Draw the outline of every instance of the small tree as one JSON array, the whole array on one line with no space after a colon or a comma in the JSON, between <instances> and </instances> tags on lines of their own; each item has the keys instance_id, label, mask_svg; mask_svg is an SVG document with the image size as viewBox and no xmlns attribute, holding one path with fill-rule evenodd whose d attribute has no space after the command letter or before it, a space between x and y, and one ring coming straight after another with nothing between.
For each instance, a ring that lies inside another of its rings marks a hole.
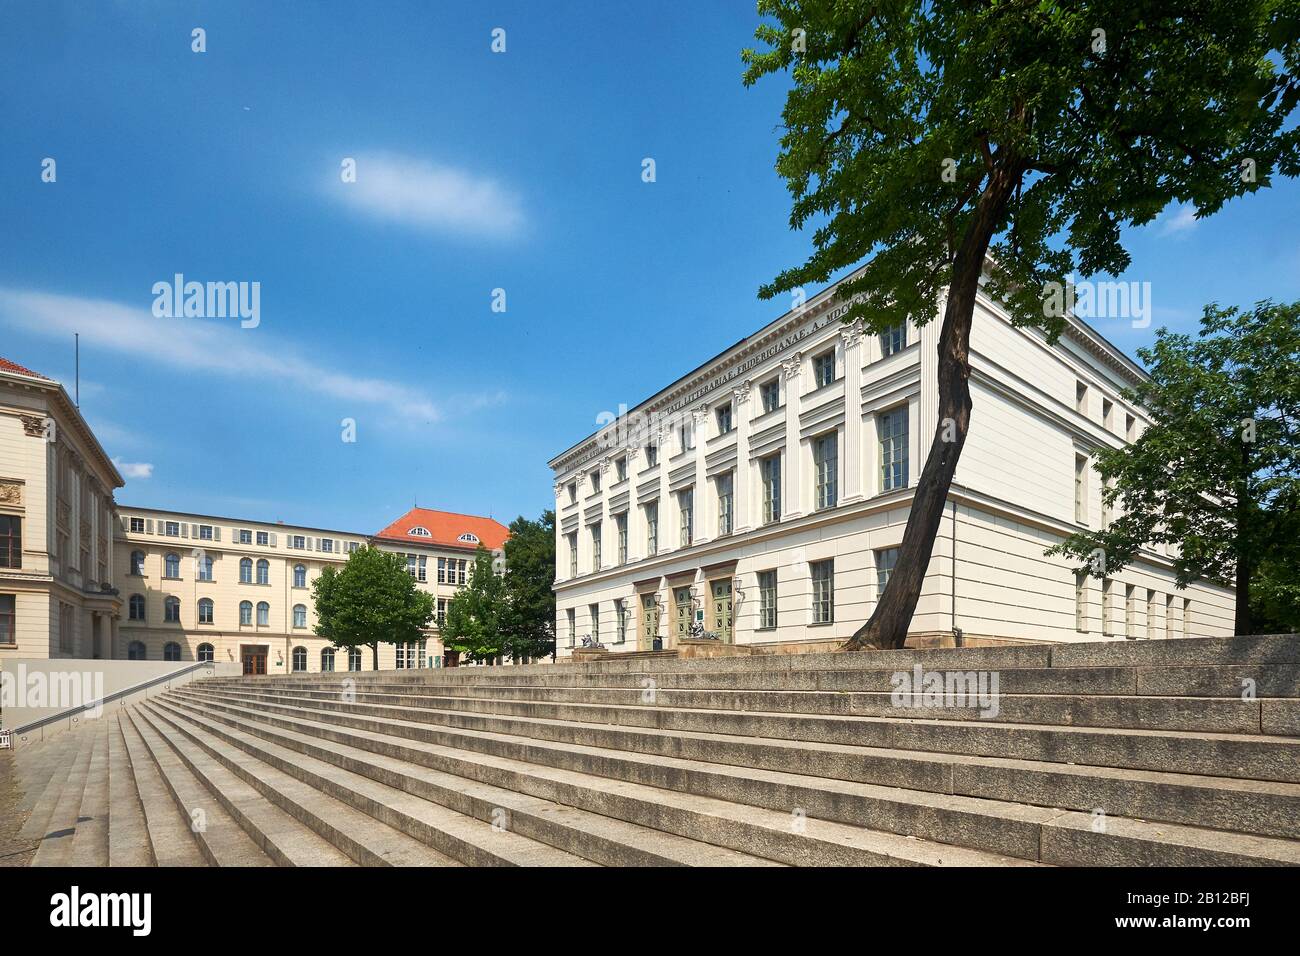
<instances>
[{"instance_id":1,"label":"small tree","mask_svg":"<svg viewBox=\"0 0 1300 956\"><path fill-rule=\"evenodd\" d=\"M444 647L464 655L473 660L496 662L500 657L505 646L506 591L503 577L494 569L492 555L480 544L477 549L467 586L456 593L447 606L445 622L440 631Z\"/></svg>"},{"instance_id":2,"label":"small tree","mask_svg":"<svg viewBox=\"0 0 1300 956\"><path fill-rule=\"evenodd\" d=\"M510 537L504 544L506 605L503 625L505 633L504 651L513 660L530 659L555 654L555 597L553 587L555 575L555 512L547 509L537 522L519 516L510 526Z\"/></svg>"},{"instance_id":3,"label":"small tree","mask_svg":"<svg viewBox=\"0 0 1300 956\"><path fill-rule=\"evenodd\" d=\"M424 640L423 630L433 617L433 598L417 588L400 555L370 547L362 547L352 553L341 570L328 565L312 584L317 620L315 633L340 647L371 647L373 669L378 670L378 647L380 643L400 644Z\"/></svg>"},{"instance_id":4,"label":"small tree","mask_svg":"<svg viewBox=\"0 0 1300 956\"><path fill-rule=\"evenodd\" d=\"M1125 272L1131 261L1121 242L1123 226L1150 223L1170 202L1190 203L1198 216L1210 216L1231 199L1300 172L1300 132L1288 121L1300 97L1300 24L1290 0L1077 0L1073 2L883 3L868 0L757 0L764 21L755 34L769 48L743 51L746 84L789 70L778 170L792 194L791 228L814 225L812 256L759 289L762 298L798 290L865 261L862 272L839 286L839 297L851 304L844 318L879 333L906 320L921 326L942 315L937 344L937 415L895 568L870 617L846 646L901 647L916 605L970 422L970 333L980 286L1004 304L1014 325L1041 327L1051 340L1061 332L1065 319L1049 302L1073 277Z\"/></svg>"},{"instance_id":5,"label":"small tree","mask_svg":"<svg viewBox=\"0 0 1300 956\"><path fill-rule=\"evenodd\" d=\"M1198 338L1159 330L1155 347L1139 351L1151 377L1125 396L1149 408L1153 417L1151 426L1131 445L1097 451L1095 465L1103 481L1103 501L1122 508L1106 528L1076 533L1051 551L1081 559L1093 577L1112 575L1132 562L1145 542L1178 546L1175 564L1179 587L1200 579L1236 582L1236 634L1252 634L1253 615L1270 630L1294 629L1300 621L1300 417L1300 302L1284 306L1262 301L1250 312L1206 306ZM1252 583L1259 584L1259 615Z\"/></svg>"}]
</instances>

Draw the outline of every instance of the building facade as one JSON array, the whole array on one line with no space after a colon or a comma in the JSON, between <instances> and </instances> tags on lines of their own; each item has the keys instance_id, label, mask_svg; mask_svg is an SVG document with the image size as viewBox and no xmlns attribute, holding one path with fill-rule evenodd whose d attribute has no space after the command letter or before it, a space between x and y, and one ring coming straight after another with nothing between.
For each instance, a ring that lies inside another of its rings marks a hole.
<instances>
[{"instance_id":1,"label":"building facade","mask_svg":"<svg viewBox=\"0 0 1300 956\"><path fill-rule=\"evenodd\" d=\"M467 579L467 563L480 540L499 548L507 535L506 529L490 519L415 508L375 535L120 506L115 545L122 606L121 657L186 661L206 659L241 663L252 674L373 669L372 650L337 648L314 634L316 621L312 584L326 566L341 567L356 548L369 545L404 555L419 587L434 595L436 608L441 608ZM379 669L415 668L447 664L435 617L423 641L403 645L379 644Z\"/></svg>"},{"instance_id":2,"label":"building facade","mask_svg":"<svg viewBox=\"0 0 1300 956\"><path fill-rule=\"evenodd\" d=\"M120 601L113 588L115 569L112 543L113 493L124 482L61 384L0 357L0 662L7 658L113 658L119 642L117 623Z\"/></svg>"},{"instance_id":3,"label":"building facade","mask_svg":"<svg viewBox=\"0 0 1300 956\"><path fill-rule=\"evenodd\" d=\"M666 649L702 630L726 642L824 649L844 641L867 620L896 560L916 483L937 424L937 347L942 311L920 330L909 325L871 336L840 321L846 309L829 289L700 367L553 459L557 523L557 654L562 657L589 638L614 651ZM996 302L981 294L971 330L971 425L909 634L909 645L1229 635L1233 630L1232 590L1207 583L1177 589L1170 554L1148 548L1125 571L1103 581L1075 574L1072 562L1043 553L1073 530L1108 521L1092 460L1097 450L1136 439L1148 418L1119 394L1142 378L1142 369L1076 318L1055 345L1036 330L1014 328Z\"/></svg>"}]
</instances>

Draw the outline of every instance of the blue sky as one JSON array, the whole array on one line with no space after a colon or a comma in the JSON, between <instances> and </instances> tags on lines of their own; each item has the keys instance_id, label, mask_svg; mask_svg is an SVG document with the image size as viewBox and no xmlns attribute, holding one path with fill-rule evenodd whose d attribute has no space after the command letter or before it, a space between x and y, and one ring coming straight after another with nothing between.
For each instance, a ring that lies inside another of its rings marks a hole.
<instances>
[{"instance_id":1,"label":"blue sky","mask_svg":"<svg viewBox=\"0 0 1300 956\"><path fill-rule=\"evenodd\" d=\"M0 18L0 354L71 384L73 331L82 333L82 410L129 477L119 502L371 532L413 504L498 517L534 516L553 502L548 459L593 430L599 413L637 402L777 316L784 306L756 299L756 287L805 255L810 238L788 230L788 194L773 170L784 87L772 79L746 91L738 55L757 23L752 3L353 3L9 2ZM1151 282L1155 319L1148 330L1105 320L1092 324L1130 355L1164 325L1192 329L1204 303L1300 298L1300 186L1287 182L1196 223L1176 208L1126 239L1135 263L1125 278ZM235 319L153 317L153 284L179 273L192 280L260 282L260 324L243 330ZM341 162L357 160L357 183L341 183ZM193 28L206 30L207 52L191 52ZM505 29L506 53L491 52L492 29ZM657 182L641 182L643 158L655 159ZM342 419L356 419L356 443L342 442ZM56 159L56 182L40 181L44 158ZM491 310L496 288L506 290L506 312Z\"/></svg>"}]
</instances>

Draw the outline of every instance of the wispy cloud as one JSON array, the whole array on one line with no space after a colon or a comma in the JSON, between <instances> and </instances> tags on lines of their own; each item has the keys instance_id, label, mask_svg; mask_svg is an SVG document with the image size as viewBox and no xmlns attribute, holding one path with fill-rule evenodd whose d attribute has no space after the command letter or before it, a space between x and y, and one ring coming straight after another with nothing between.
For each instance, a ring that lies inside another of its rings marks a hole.
<instances>
[{"instance_id":1,"label":"wispy cloud","mask_svg":"<svg viewBox=\"0 0 1300 956\"><path fill-rule=\"evenodd\" d=\"M433 163L419 158L390 153L371 153L356 156L356 177L354 182L343 182L336 168L326 191L352 209L375 218L429 230L494 238L508 238L518 235L524 228L526 217L518 195L494 179L470 171Z\"/></svg>"},{"instance_id":2,"label":"wispy cloud","mask_svg":"<svg viewBox=\"0 0 1300 956\"><path fill-rule=\"evenodd\" d=\"M80 332L84 343L99 349L129 355L132 362L156 361L172 370L181 369L291 385L308 393L384 409L395 419L407 422L431 422L441 418L440 410L422 390L389 380L358 376L324 364L265 331L239 328L237 323L222 324L222 320L154 317L149 304L137 308L110 301L0 287L0 321L29 333L54 338L69 338L74 330Z\"/></svg>"},{"instance_id":3,"label":"wispy cloud","mask_svg":"<svg viewBox=\"0 0 1300 956\"><path fill-rule=\"evenodd\" d=\"M1157 221L1160 235L1165 236L1183 234L1193 229L1199 224L1195 216L1195 207L1190 204L1179 204L1161 215Z\"/></svg>"},{"instance_id":4,"label":"wispy cloud","mask_svg":"<svg viewBox=\"0 0 1300 956\"><path fill-rule=\"evenodd\" d=\"M154 465L150 463L134 463L122 461L115 456L111 461L125 479L150 479L153 475Z\"/></svg>"}]
</instances>

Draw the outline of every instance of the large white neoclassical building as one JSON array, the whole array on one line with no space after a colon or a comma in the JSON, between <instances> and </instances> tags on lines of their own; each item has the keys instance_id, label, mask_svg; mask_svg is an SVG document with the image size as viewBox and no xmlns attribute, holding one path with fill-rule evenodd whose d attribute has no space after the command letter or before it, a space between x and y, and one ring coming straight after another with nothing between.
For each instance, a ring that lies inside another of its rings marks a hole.
<instances>
[{"instance_id":1,"label":"large white neoclassical building","mask_svg":"<svg viewBox=\"0 0 1300 956\"><path fill-rule=\"evenodd\" d=\"M936 347L942 312L920 329L908 325L877 336L845 325L832 287L715 357L553 459L557 522L557 653L563 658L588 637L612 651L670 649L696 626L725 642L820 650L843 641L867 620L895 562L919 473L937 424ZM1076 574L1072 562L1043 553L1072 531L1108 521L1092 459L1097 449L1129 442L1146 426L1146 413L1121 399L1121 390L1140 381L1144 371L1087 325L1073 317L1055 345L1036 330L1014 328L996 302L981 294L972 327L971 426L909 634L909 645L1218 636L1233 633L1233 592L1208 582L1176 588L1169 552L1147 549L1123 572L1102 581Z\"/></svg>"}]
</instances>

